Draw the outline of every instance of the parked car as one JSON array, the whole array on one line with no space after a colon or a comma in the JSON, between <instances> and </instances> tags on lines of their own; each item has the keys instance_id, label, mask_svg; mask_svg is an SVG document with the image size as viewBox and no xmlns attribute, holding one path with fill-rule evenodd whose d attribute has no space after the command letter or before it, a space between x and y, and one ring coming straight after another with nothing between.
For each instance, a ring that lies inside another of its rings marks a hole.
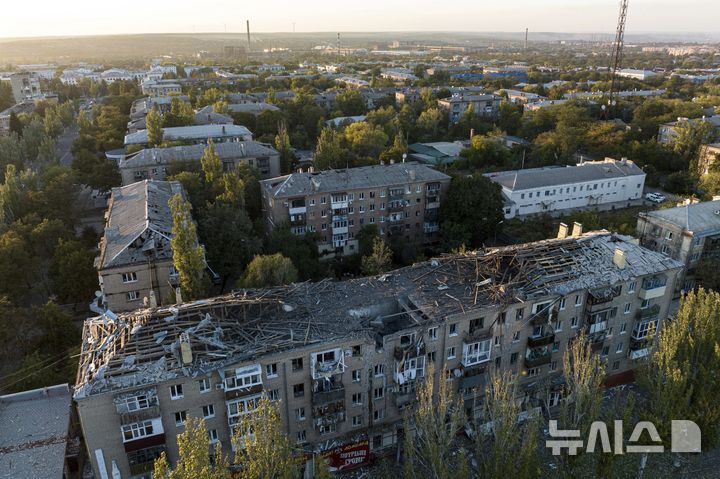
<instances>
[{"instance_id":1,"label":"parked car","mask_svg":"<svg viewBox=\"0 0 720 479\"><path fill-rule=\"evenodd\" d=\"M645 199L654 203L661 203L665 201L667 199L665 195L658 193L656 193L652 192L654 193L648 193L645 195Z\"/></svg>"}]
</instances>

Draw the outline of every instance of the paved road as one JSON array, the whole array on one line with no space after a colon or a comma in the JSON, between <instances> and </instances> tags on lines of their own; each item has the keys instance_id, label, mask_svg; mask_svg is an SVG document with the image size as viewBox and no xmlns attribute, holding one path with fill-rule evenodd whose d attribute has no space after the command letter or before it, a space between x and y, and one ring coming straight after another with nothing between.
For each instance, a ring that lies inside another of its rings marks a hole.
<instances>
[{"instance_id":1,"label":"paved road","mask_svg":"<svg viewBox=\"0 0 720 479\"><path fill-rule=\"evenodd\" d=\"M60 163L65 166L71 166L73 158L73 156L70 150L74 141L79 135L79 130L78 125L74 124L64 130L57 139L57 150L60 157Z\"/></svg>"}]
</instances>

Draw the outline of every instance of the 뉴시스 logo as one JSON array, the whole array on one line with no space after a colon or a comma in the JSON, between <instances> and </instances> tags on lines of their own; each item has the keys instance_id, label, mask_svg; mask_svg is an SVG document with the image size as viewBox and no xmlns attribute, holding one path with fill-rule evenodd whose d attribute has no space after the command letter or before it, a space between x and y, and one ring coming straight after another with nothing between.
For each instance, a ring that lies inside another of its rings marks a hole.
<instances>
[{"instance_id":1,"label":"\ub274\uc2dc\uc2a4 logo","mask_svg":"<svg viewBox=\"0 0 720 479\"><path fill-rule=\"evenodd\" d=\"M628 453L664 453L664 447L654 424L648 421L641 421L636 424L629 438L629 443L637 443L645 431L654 445L631 444L624 446L623 420L615 420L613 431L613 444L611 444L607 426L604 422L598 421L593 422L588 433L588 439L585 451L589 453L595 452L595 447L599 441L603 453L623 454ZM671 420L671 452L682 453L701 452L701 431L697 424L690 420ZM563 438L558 440L546 440L546 447L552 448L552 455L560 455L565 448L569 455L576 455L578 451L584 447L579 429L558 430L557 425L557 420L549 420L549 433L552 438Z\"/></svg>"}]
</instances>

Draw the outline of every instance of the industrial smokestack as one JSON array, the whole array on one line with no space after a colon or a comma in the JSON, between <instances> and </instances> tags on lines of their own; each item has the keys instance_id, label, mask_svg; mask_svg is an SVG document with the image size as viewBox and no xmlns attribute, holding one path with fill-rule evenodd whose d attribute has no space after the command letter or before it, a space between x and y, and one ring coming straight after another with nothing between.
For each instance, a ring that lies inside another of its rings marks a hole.
<instances>
[{"instance_id":1,"label":"industrial smokestack","mask_svg":"<svg viewBox=\"0 0 720 479\"><path fill-rule=\"evenodd\" d=\"M338 31L337 36L337 53L339 56L340 52L340 34Z\"/></svg>"},{"instance_id":2,"label":"industrial smokestack","mask_svg":"<svg viewBox=\"0 0 720 479\"><path fill-rule=\"evenodd\" d=\"M247 36L247 48L248 54L251 50L250 31L250 27L249 20L246 20Z\"/></svg>"},{"instance_id":3,"label":"industrial smokestack","mask_svg":"<svg viewBox=\"0 0 720 479\"><path fill-rule=\"evenodd\" d=\"M525 37L525 49L527 52L528 46L528 28L526 28Z\"/></svg>"}]
</instances>

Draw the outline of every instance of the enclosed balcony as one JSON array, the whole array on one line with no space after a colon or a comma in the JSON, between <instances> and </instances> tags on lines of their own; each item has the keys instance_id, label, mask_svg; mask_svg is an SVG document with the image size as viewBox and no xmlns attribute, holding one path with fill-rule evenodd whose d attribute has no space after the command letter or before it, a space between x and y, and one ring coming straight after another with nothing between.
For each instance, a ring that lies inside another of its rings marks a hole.
<instances>
[{"instance_id":1,"label":"enclosed balcony","mask_svg":"<svg viewBox=\"0 0 720 479\"><path fill-rule=\"evenodd\" d=\"M417 398L415 390L410 390L406 391L400 391L393 393L393 396L395 401L396 407L401 408L406 406L411 403L413 403Z\"/></svg>"},{"instance_id":2,"label":"enclosed balcony","mask_svg":"<svg viewBox=\"0 0 720 479\"><path fill-rule=\"evenodd\" d=\"M327 378L336 374L340 374L344 372L345 368L343 353L341 349L335 349L319 353L311 354L311 370L312 378L315 379Z\"/></svg>"},{"instance_id":3,"label":"enclosed balcony","mask_svg":"<svg viewBox=\"0 0 720 479\"><path fill-rule=\"evenodd\" d=\"M331 195L331 207L333 210L338 209L345 209L349 207L348 195L344 194L339 195Z\"/></svg>"},{"instance_id":4,"label":"enclosed balcony","mask_svg":"<svg viewBox=\"0 0 720 479\"><path fill-rule=\"evenodd\" d=\"M663 297L666 292L667 277L661 276L643 280L641 288L638 294L639 297L644 300L648 300Z\"/></svg>"},{"instance_id":5,"label":"enclosed balcony","mask_svg":"<svg viewBox=\"0 0 720 479\"><path fill-rule=\"evenodd\" d=\"M538 367L542 365L549 364L551 359L551 354L550 349L546 346L541 347L533 348L527 348L526 353L525 360L525 364L526 368L533 368Z\"/></svg>"},{"instance_id":6,"label":"enclosed balcony","mask_svg":"<svg viewBox=\"0 0 720 479\"><path fill-rule=\"evenodd\" d=\"M660 306L656 304L650 307L644 309L640 309L637 313L637 319L648 319L653 317L659 315L660 311Z\"/></svg>"},{"instance_id":7,"label":"enclosed balcony","mask_svg":"<svg viewBox=\"0 0 720 479\"><path fill-rule=\"evenodd\" d=\"M555 334L549 326L542 331L538 334L529 336L528 339L527 345L532 348L540 346L545 346L553 343L555 338Z\"/></svg>"},{"instance_id":8,"label":"enclosed balcony","mask_svg":"<svg viewBox=\"0 0 720 479\"><path fill-rule=\"evenodd\" d=\"M313 406L320 406L340 401L344 401L345 397L345 390L344 386L341 382L340 384L328 389L313 391L311 399Z\"/></svg>"}]
</instances>

